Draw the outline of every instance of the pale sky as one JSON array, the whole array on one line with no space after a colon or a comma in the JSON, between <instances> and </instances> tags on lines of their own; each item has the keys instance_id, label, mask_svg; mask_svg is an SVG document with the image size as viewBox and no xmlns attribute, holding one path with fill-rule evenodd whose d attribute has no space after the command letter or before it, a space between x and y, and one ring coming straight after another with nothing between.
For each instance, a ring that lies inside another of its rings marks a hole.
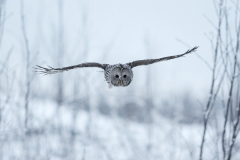
<instances>
[{"instance_id":1,"label":"pale sky","mask_svg":"<svg viewBox=\"0 0 240 160\"><path fill-rule=\"evenodd\" d=\"M157 58L179 54L183 53L192 47L199 46L197 53L203 57L208 62L212 65L212 54L210 44L205 34L215 33L214 29L204 16L205 15L216 24L217 18L212 1L206 0L170 0L166 1L156 0L123 0L119 1L113 0L97 0L81 1L69 0L63 2L64 8L65 46L67 58L64 64L65 66L86 61L115 64L116 63L124 63L136 60L148 58ZM178 95L189 91L190 93L197 94L199 97L206 96L209 90L211 77L211 72L205 64L194 53L186 56L186 57L151 65L152 83L154 92L162 95L167 94L171 94ZM31 52L37 52L37 48L41 47L38 62L54 66L55 64L51 58L51 51L44 49L47 45L51 47L51 37L57 25L57 1L49 0L25 0L25 7L24 11ZM7 51L11 45L14 45L14 52L11 60L16 62L11 65L14 66L21 65L17 58L22 58L21 52L22 38L20 19L20 2L15 0L8 0L7 5L7 14L11 14L10 18L6 21L3 46L2 51ZM79 45L75 42L82 41L76 36L81 35L82 17L85 9L88 18L87 25L89 45L89 54L86 60L78 59ZM132 84L128 87L143 87L145 84L147 66L134 68L134 78ZM147 56L144 40L146 39L150 42L151 54ZM109 54L106 58L102 56L105 49L110 44ZM105 84L106 91L110 92L119 92L119 88L114 91L109 91L103 79L100 85ZM188 47L178 41L177 38L187 43L191 47ZM100 74L94 70L94 78ZM40 27L43 33L38 32ZM43 56L47 53L50 56Z\"/></svg>"}]
</instances>

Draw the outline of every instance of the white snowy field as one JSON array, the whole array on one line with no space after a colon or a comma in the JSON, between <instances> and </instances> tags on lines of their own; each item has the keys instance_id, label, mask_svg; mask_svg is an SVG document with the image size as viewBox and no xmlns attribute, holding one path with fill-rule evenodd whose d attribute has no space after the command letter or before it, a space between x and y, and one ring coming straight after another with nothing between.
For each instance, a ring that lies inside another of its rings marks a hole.
<instances>
[{"instance_id":1,"label":"white snowy field","mask_svg":"<svg viewBox=\"0 0 240 160\"><path fill-rule=\"evenodd\" d=\"M73 109L70 105L63 105L58 109L57 105L51 101L35 100L31 102L29 109L29 127L28 131L24 130L23 122L24 114L21 109L23 105L19 104L10 103L3 112L5 116L3 117L4 121L0 131L0 160L21 159L49 159L53 160L68 159L101 160L155 160L164 159L189 160L198 159L203 126L199 123L186 124L180 123L178 119L170 119L161 115L156 111L151 112L155 120L151 123L142 123L121 118L114 112L109 116L105 116L99 113L96 108L91 108L91 113L84 110ZM216 139L221 132L217 132L216 126L213 120L209 127L206 138L204 157L206 159L221 159L221 152L220 139ZM234 160L238 160L240 155L237 151L240 146L238 139L232 158Z\"/></svg>"}]
</instances>

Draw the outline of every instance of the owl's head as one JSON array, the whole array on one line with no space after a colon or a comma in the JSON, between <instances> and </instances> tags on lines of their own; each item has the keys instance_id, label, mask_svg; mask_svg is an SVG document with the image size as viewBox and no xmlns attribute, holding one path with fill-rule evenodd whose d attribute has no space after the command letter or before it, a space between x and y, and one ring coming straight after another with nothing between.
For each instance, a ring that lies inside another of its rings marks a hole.
<instances>
[{"instance_id":1,"label":"owl's head","mask_svg":"<svg viewBox=\"0 0 240 160\"><path fill-rule=\"evenodd\" d=\"M112 85L115 86L119 86L123 87L128 86L131 82L133 78L133 73L131 69L131 67L124 65L121 64L117 65L111 70L110 75L110 80Z\"/></svg>"}]
</instances>

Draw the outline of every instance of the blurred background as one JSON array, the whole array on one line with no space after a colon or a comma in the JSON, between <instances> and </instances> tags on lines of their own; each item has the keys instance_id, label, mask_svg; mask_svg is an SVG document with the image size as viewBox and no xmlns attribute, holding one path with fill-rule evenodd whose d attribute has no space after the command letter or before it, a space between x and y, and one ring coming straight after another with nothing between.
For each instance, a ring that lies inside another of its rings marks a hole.
<instances>
[{"instance_id":1,"label":"blurred background","mask_svg":"<svg viewBox=\"0 0 240 160\"><path fill-rule=\"evenodd\" d=\"M240 54L239 50L240 16L239 0L178 0L161 1L157 0L125 0L119 1L101 0L0 0L0 160L21 159L40 159L123 160L143 160L176 159L180 160L207 159L240 159L240 141L237 137L240 129L239 121L240 117ZM38 65L43 66L62 67L74 65L85 62L95 62L107 64L127 63L136 60L164 57L183 53L195 46L199 46L198 51L181 58L145 66L134 68L134 75L133 82L127 87L117 87L109 89L101 69L91 68L76 69L59 74L43 76L34 72L34 67Z\"/></svg>"}]
</instances>

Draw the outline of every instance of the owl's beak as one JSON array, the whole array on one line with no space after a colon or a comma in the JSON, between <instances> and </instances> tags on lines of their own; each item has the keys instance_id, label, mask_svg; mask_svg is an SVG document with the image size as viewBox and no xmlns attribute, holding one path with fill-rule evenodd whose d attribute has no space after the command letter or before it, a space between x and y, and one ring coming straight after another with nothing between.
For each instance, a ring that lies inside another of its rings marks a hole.
<instances>
[{"instance_id":1,"label":"owl's beak","mask_svg":"<svg viewBox=\"0 0 240 160\"><path fill-rule=\"evenodd\" d=\"M120 82L122 85L122 80Z\"/></svg>"}]
</instances>

